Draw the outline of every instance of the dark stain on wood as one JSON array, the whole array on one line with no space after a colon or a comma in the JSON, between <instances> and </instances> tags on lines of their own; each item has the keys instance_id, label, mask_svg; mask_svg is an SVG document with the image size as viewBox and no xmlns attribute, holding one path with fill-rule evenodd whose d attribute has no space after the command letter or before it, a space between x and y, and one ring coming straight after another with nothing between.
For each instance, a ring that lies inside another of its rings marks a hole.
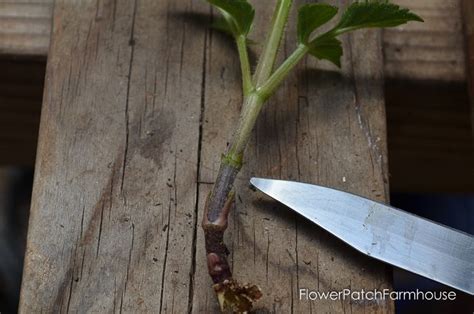
<instances>
[{"instance_id":1,"label":"dark stain on wood","mask_svg":"<svg viewBox=\"0 0 474 314\"><path fill-rule=\"evenodd\" d=\"M156 117L151 117L147 124L149 127L145 129L140 123L136 123L132 128L133 135L138 139L131 144L132 154L137 153L144 158L152 160L160 168L162 159L168 156L169 152L172 148L170 146L171 138L173 134L173 130L176 126L176 118L173 111L166 110L157 113Z\"/></svg>"}]
</instances>

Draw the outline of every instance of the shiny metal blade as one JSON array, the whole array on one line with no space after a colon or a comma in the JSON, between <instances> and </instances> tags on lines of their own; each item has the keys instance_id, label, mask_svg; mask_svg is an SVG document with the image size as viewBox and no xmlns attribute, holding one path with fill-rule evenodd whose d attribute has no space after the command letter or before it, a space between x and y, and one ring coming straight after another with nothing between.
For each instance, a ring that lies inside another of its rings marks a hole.
<instances>
[{"instance_id":1,"label":"shiny metal blade","mask_svg":"<svg viewBox=\"0 0 474 314\"><path fill-rule=\"evenodd\" d=\"M284 204L316 224L325 229L362 253L401 268L445 284L468 293L474 296L474 237L470 235L395 208L352 194L324 187L309 184L287 181L252 178L251 184L273 198Z\"/></svg>"}]
</instances>

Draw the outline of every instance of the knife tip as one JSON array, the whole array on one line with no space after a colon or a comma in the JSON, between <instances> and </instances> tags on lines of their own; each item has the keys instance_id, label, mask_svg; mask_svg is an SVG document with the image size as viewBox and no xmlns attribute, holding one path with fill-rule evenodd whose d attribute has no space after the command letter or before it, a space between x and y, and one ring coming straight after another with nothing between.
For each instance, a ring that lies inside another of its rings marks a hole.
<instances>
[{"instance_id":1,"label":"knife tip","mask_svg":"<svg viewBox=\"0 0 474 314\"><path fill-rule=\"evenodd\" d=\"M252 188L254 189L257 188L258 183L259 179L260 178L252 177L250 180L251 189Z\"/></svg>"},{"instance_id":2,"label":"knife tip","mask_svg":"<svg viewBox=\"0 0 474 314\"><path fill-rule=\"evenodd\" d=\"M257 188L259 188L260 185L265 181L266 181L266 179L254 177L253 176L250 180L251 185L252 185Z\"/></svg>"},{"instance_id":3,"label":"knife tip","mask_svg":"<svg viewBox=\"0 0 474 314\"><path fill-rule=\"evenodd\" d=\"M267 193L269 189L274 183L275 180L271 179L261 178L256 177L252 177L250 180L250 184L255 188L265 193Z\"/></svg>"}]
</instances>

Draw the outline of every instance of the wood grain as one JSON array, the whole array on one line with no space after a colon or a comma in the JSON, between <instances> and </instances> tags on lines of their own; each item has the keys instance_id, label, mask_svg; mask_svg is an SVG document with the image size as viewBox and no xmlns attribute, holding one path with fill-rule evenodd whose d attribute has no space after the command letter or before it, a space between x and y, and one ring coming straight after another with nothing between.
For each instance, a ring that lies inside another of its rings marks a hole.
<instances>
[{"instance_id":1,"label":"wood grain","mask_svg":"<svg viewBox=\"0 0 474 314\"><path fill-rule=\"evenodd\" d=\"M425 193L471 193L474 189L473 177L465 174L472 172L472 161L474 157L474 149L471 130L472 124L469 118L469 102L466 85L468 68L463 30L468 33L467 23L463 28L463 14L465 23L469 10L466 6L472 6L473 2L469 0L465 1L463 9L461 0L442 1L438 0L396 0L395 2L411 8L425 19L425 23L414 23L394 29L384 29L385 77L385 94L387 113L388 137L390 164L390 184L392 192Z\"/></svg>"},{"instance_id":2,"label":"wood grain","mask_svg":"<svg viewBox=\"0 0 474 314\"><path fill-rule=\"evenodd\" d=\"M21 55L35 55L46 56L48 52L50 38L51 22L53 4L53 0L0 0L0 54Z\"/></svg>"},{"instance_id":3,"label":"wood grain","mask_svg":"<svg viewBox=\"0 0 474 314\"><path fill-rule=\"evenodd\" d=\"M204 200L217 171L219 156L225 147L241 104L239 69L234 44L205 27L210 9L203 1L103 0L66 1L56 0L53 23L52 44L49 56L27 248L20 306L20 312L120 312L211 313L217 310L205 265L199 221ZM298 288L329 290L390 287L387 267L362 255L263 196L248 189L248 177L253 175L315 182L357 193L382 201L388 199L388 183L380 32L370 31L344 37L345 54L342 72L324 63L308 60L298 69L269 103L258 123L237 188L237 204L227 237L236 278L261 284L265 294L258 306L260 312L393 312L392 302L298 301ZM259 11L255 37L260 38L271 14L272 2L255 2ZM293 22L282 51L288 55L294 47L295 26Z\"/></svg>"},{"instance_id":4,"label":"wood grain","mask_svg":"<svg viewBox=\"0 0 474 314\"><path fill-rule=\"evenodd\" d=\"M464 81L466 77L461 11L461 0L393 0L393 2L411 9L424 19L425 23L411 23L392 29L383 30L384 64L386 78L395 79L448 81Z\"/></svg>"},{"instance_id":5,"label":"wood grain","mask_svg":"<svg viewBox=\"0 0 474 314\"><path fill-rule=\"evenodd\" d=\"M160 312L186 313L188 306L190 278L193 255L193 231L195 227L196 183L204 42L204 31L194 31L191 23L177 14L198 11L207 5L200 1L79 1L57 0L55 6L52 48L49 57L41 125L34 192L20 306L20 312Z\"/></svg>"}]
</instances>

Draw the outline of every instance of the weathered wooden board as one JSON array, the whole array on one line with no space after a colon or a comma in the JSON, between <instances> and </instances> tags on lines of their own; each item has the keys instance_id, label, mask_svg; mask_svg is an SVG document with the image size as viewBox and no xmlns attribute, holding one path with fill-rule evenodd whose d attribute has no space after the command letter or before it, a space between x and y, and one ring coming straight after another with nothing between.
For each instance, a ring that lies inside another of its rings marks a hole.
<instances>
[{"instance_id":1,"label":"weathered wooden board","mask_svg":"<svg viewBox=\"0 0 474 314\"><path fill-rule=\"evenodd\" d=\"M47 55L49 45L53 0L0 0L0 54L23 55L39 55L43 56Z\"/></svg>"},{"instance_id":2,"label":"weathered wooden board","mask_svg":"<svg viewBox=\"0 0 474 314\"><path fill-rule=\"evenodd\" d=\"M202 25L209 20L210 8L200 0L166 1L141 0L79 1L56 0L51 47L48 65L20 309L22 313L46 311L206 313L217 311L204 261L200 218L203 202L217 171L219 155L224 149L241 103L239 71L235 50L231 42ZM389 287L389 273L384 265L367 258L247 187L249 175L316 182L383 200L388 198L387 167L380 32L370 31L344 37L345 54L342 71L312 60L305 61L269 103L256 129L238 185L237 208L232 217L227 239L236 278L262 285L265 297L258 305L260 312L393 312L393 305L389 300L375 302L325 301L311 302L298 300L298 287L326 291L347 288L357 290ZM271 14L272 1L255 2L258 8L257 38L261 36ZM295 26L293 22L282 52L289 54L294 46Z\"/></svg>"},{"instance_id":3,"label":"weathered wooden board","mask_svg":"<svg viewBox=\"0 0 474 314\"><path fill-rule=\"evenodd\" d=\"M204 31L197 31L189 21L178 15L188 12L198 12L207 5L200 1L80 1L58 0L55 4L54 26L51 52L49 56L29 231L20 309L22 313L39 312L107 312L187 312L190 295L190 272L193 262L193 231L195 227L196 185L204 44Z\"/></svg>"},{"instance_id":4,"label":"weathered wooden board","mask_svg":"<svg viewBox=\"0 0 474 314\"><path fill-rule=\"evenodd\" d=\"M440 81L462 81L466 80L463 31L461 13L461 0L393 0L393 2L409 8L416 12L424 19L426 23L412 23L392 29L385 29L383 36L384 58L385 78L392 79L431 80Z\"/></svg>"}]
</instances>

